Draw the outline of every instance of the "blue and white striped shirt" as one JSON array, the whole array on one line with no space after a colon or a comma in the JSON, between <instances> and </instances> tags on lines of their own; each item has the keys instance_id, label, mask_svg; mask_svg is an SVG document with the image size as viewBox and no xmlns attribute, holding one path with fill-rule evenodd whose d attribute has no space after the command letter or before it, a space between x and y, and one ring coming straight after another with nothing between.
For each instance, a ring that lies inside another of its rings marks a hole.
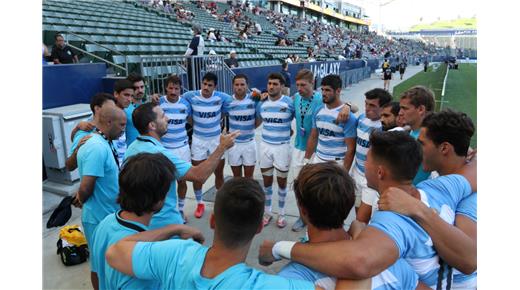
<instances>
[{"instance_id":1,"label":"blue and white striped shirt","mask_svg":"<svg viewBox=\"0 0 520 290\"><path fill-rule=\"evenodd\" d=\"M472 220L477 224L477 192L475 192L470 195L459 202L456 211L456 215L464 215ZM453 271L453 287L460 289L465 288L469 288L476 289L476 281L477 273L476 271L471 274L466 275L454 268Z\"/></svg>"},{"instance_id":2,"label":"blue and white striped shirt","mask_svg":"<svg viewBox=\"0 0 520 290\"><path fill-rule=\"evenodd\" d=\"M233 94L233 100L230 105L228 113L229 115L229 131L231 132L239 130L241 132L239 136L234 141L238 143L250 141L254 139L255 129L255 122L257 117L256 110L256 104L251 97L250 94L248 94L241 100L236 99Z\"/></svg>"},{"instance_id":3,"label":"blue and white striped shirt","mask_svg":"<svg viewBox=\"0 0 520 290\"><path fill-rule=\"evenodd\" d=\"M258 110L263 121L262 132L262 140L267 143L276 145L290 142L290 137L291 123L293 119L295 111L294 108L293 101L289 96L282 95L280 99L273 101L269 99L263 102L258 104Z\"/></svg>"},{"instance_id":4,"label":"blue and white striped shirt","mask_svg":"<svg viewBox=\"0 0 520 290\"><path fill-rule=\"evenodd\" d=\"M121 136L119 138L112 141L115 148L116 148L118 157L119 166L121 166L123 163L124 156L127 148L126 137L126 133L123 131Z\"/></svg>"},{"instance_id":5,"label":"blue and white striped shirt","mask_svg":"<svg viewBox=\"0 0 520 290\"><path fill-rule=\"evenodd\" d=\"M188 138L186 128L186 122L188 117L192 114L190 105L185 99L181 97L174 103L168 101L166 96L162 96L160 100L160 106L164 111L169 120L167 133L160 139L165 148L170 149L174 149L182 147L188 144Z\"/></svg>"},{"instance_id":6,"label":"blue and white striped shirt","mask_svg":"<svg viewBox=\"0 0 520 290\"><path fill-rule=\"evenodd\" d=\"M313 128L318 129L318 143L316 153L318 157L324 160L332 160L343 159L347 150L354 150L354 148L348 148L344 138L356 138L356 130L357 118L351 112L347 122L336 124L336 120L339 113L345 104L343 104L333 109L328 109L326 105L319 106L314 113L313 122Z\"/></svg>"},{"instance_id":7,"label":"blue and white striped shirt","mask_svg":"<svg viewBox=\"0 0 520 290\"><path fill-rule=\"evenodd\" d=\"M357 129L356 148L355 161L357 169L363 174L365 173L365 165L366 157L368 150L370 146L369 138L371 133L375 130L382 130L382 125L379 119L375 121L366 118L365 114L361 114L358 119Z\"/></svg>"},{"instance_id":8,"label":"blue and white striped shirt","mask_svg":"<svg viewBox=\"0 0 520 290\"><path fill-rule=\"evenodd\" d=\"M201 138L215 137L220 135L221 131L221 114L222 112L226 113L232 100L232 97L225 93L218 91L214 91L212 96L208 98L203 97L200 90L196 91L191 91L184 93L181 97L185 99L191 106L193 121L193 136Z\"/></svg>"}]
</instances>

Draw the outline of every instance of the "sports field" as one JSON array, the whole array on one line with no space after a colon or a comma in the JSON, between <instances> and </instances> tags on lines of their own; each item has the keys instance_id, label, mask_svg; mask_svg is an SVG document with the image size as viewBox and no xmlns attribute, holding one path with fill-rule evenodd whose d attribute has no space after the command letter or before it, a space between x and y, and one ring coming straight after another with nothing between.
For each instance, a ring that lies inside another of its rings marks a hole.
<instances>
[{"instance_id":1,"label":"sports field","mask_svg":"<svg viewBox=\"0 0 520 290\"><path fill-rule=\"evenodd\" d=\"M450 108L455 110L464 112L470 116L477 128L477 64L459 64L459 70L450 70L448 76L445 92L443 108ZM435 93L436 101L436 111L440 110L440 105L441 95L444 78L446 71L446 65L441 63L436 70L431 65L426 73L421 71L411 78L394 87L393 92L394 99L398 100L402 92L415 85L423 85L431 89ZM477 132L475 132L470 145L475 148L477 144Z\"/></svg>"}]
</instances>

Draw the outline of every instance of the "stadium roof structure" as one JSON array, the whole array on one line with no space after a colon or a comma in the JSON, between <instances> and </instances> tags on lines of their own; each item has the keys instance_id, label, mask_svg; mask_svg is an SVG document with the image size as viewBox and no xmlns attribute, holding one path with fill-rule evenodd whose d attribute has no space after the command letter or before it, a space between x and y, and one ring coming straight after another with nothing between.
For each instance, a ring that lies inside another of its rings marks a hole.
<instances>
[{"instance_id":1,"label":"stadium roof structure","mask_svg":"<svg viewBox=\"0 0 520 290\"><path fill-rule=\"evenodd\" d=\"M269 0L269 2L281 2L297 7L301 7L301 2L304 2L305 8L310 10L316 12L344 21L366 26L370 25L368 21L341 14L336 12L332 9L328 8L324 8L318 5L312 3L308 1L292 0Z\"/></svg>"}]
</instances>

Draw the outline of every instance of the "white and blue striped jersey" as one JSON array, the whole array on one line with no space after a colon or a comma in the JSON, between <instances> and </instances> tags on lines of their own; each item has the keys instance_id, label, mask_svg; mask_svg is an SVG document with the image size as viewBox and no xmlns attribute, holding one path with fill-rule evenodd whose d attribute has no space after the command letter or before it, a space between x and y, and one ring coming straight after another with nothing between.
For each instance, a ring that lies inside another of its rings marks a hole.
<instances>
[{"instance_id":1,"label":"white and blue striped jersey","mask_svg":"<svg viewBox=\"0 0 520 290\"><path fill-rule=\"evenodd\" d=\"M475 192L470 195L459 202L456 211L456 215L463 215L471 219L476 223L477 221L477 193ZM476 289L476 282L477 272L471 273L473 274L466 275L454 268L453 271L453 282L452 284L454 288L461 289L467 288L468 289Z\"/></svg>"},{"instance_id":2,"label":"white and blue striped jersey","mask_svg":"<svg viewBox=\"0 0 520 290\"><path fill-rule=\"evenodd\" d=\"M290 137L291 123L294 117L295 111L293 101L289 96L282 95L280 99L273 101L269 99L263 102L258 104L258 111L263 121L262 132L262 140L267 143L277 145L290 142Z\"/></svg>"},{"instance_id":3,"label":"white and blue striped jersey","mask_svg":"<svg viewBox=\"0 0 520 290\"><path fill-rule=\"evenodd\" d=\"M251 98L250 94L248 94L241 100L236 99L234 95L228 111L229 119L229 131L231 132L239 130L241 134L236 138L235 142L239 143L244 142L248 142L254 139L255 129L255 122L257 117L256 108L256 102Z\"/></svg>"},{"instance_id":4,"label":"white and blue striped jersey","mask_svg":"<svg viewBox=\"0 0 520 290\"><path fill-rule=\"evenodd\" d=\"M196 91L191 91L184 93L181 97L185 99L191 106L193 122L193 136L201 138L208 138L219 136L221 132L221 120L222 112L226 113L232 100L232 97L225 93L218 91L214 91L212 96L208 98L203 97L200 90Z\"/></svg>"},{"instance_id":5,"label":"white and blue striped jersey","mask_svg":"<svg viewBox=\"0 0 520 290\"><path fill-rule=\"evenodd\" d=\"M116 148L118 157L119 166L121 166L123 163L125 153L127 148L126 139L126 134L124 130L119 138L112 141L115 148Z\"/></svg>"},{"instance_id":6,"label":"white and blue striped jersey","mask_svg":"<svg viewBox=\"0 0 520 290\"><path fill-rule=\"evenodd\" d=\"M186 125L187 119L191 114L191 106L185 99L181 97L174 103L168 101L166 96L162 96L160 100L160 106L164 111L169 120L168 125L167 133L161 138L161 142L165 148L170 149L174 149L182 147L188 144L188 137L186 129Z\"/></svg>"},{"instance_id":7,"label":"white and blue striped jersey","mask_svg":"<svg viewBox=\"0 0 520 290\"><path fill-rule=\"evenodd\" d=\"M415 289L418 283L418 275L404 259L398 259L393 265L379 274L371 278L371 290L390 290ZM328 276L322 273L310 268L296 262L291 262L283 267L277 275L289 279L295 279L309 281L327 290L331 289L335 289L336 283L336 278Z\"/></svg>"},{"instance_id":8,"label":"white and blue striped jersey","mask_svg":"<svg viewBox=\"0 0 520 290\"><path fill-rule=\"evenodd\" d=\"M430 287L435 288L439 270L439 258L433 246L432 239L422 227L410 218L390 211L376 211L372 217L369 226L376 228L384 233L393 240L399 252L399 258L404 258L411 266L419 276L419 280ZM428 206L436 210L444 221L453 224L455 217L455 210L459 202L471 194L471 187L469 183L463 176L452 174L424 181L418 184L417 188L421 194L421 200ZM446 284L447 269L445 268L443 272L443 289Z\"/></svg>"},{"instance_id":9,"label":"white and blue striped jersey","mask_svg":"<svg viewBox=\"0 0 520 290\"><path fill-rule=\"evenodd\" d=\"M370 146L369 138L371 133L375 130L382 130L382 125L379 119L375 121L366 118L365 114L361 114L358 119L357 130L356 145L355 162L356 166L360 173L365 174L365 165L366 157L368 150Z\"/></svg>"},{"instance_id":10,"label":"white and blue striped jersey","mask_svg":"<svg viewBox=\"0 0 520 290\"><path fill-rule=\"evenodd\" d=\"M347 150L356 150L353 148L348 148L344 138L356 138L356 129L357 119L354 114L350 113L348 122L336 124L336 120L344 105L344 104L330 110L326 105L319 106L314 112L312 128L318 129L318 143L316 151L316 155L323 160L338 160L343 159Z\"/></svg>"}]
</instances>

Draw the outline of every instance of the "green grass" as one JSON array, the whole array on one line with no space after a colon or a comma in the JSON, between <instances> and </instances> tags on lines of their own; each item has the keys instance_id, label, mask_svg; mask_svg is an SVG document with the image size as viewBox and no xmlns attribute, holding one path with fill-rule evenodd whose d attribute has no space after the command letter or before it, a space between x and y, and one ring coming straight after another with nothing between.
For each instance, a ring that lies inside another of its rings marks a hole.
<instances>
[{"instance_id":1,"label":"green grass","mask_svg":"<svg viewBox=\"0 0 520 290\"><path fill-rule=\"evenodd\" d=\"M412 77L402 82L398 85L393 88L393 95L395 100L398 101L402 93L412 87L418 85L422 85L429 88L434 92L436 99L441 97L442 87L446 70L446 64L440 64L435 71L432 66L429 66L427 72L421 71Z\"/></svg>"},{"instance_id":2,"label":"green grass","mask_svg":"<svg viewBox=\"0 0 520 290\"><path fill-rule=\"evenodd\" d=\"M450 70L446 86L444 101L448 102L443 105L443 108L449 108L466 113L473 121L476 129L477 125L477 64L459 64L459 70ZM471 146L475 149L477 142L477 133L476 130L472 139Z\"/></svg>"},{"instance_id":3,"label":"green grass","mask_svg":"<svg viewBox=\"0 0 520 290\"><path fill-rule=\"evenodd\" d=\"M415 25L410 28L410 31L431 30L457 29L477 29L477 23L476 18L461 18L463 19L447 20L442 20L438 21L428 24L421 24Z\"/></svg>"},{"instance_id":4,"label":"green grass","mask_svg":"<svg viewBox=\"0 0 520 290\"><path fill-rule=\"evenodd\" d=\"M443 108L449 108L466 113L471 117L477 129L477 64L459 64L459 70L450 70L446 86L444 100ZM394 99L398 101L401 94L406 90L416 85L422 85L428 87L434 92L436 100L436 111L440 110L440 103L443 83L446 70L446 64L441 64L436 71L433 71L431 65L426 73L422 71L418 73L414 76L394 87L393 92ZM477 133L476 130L471 142L471 146L475 148L477 144Z\"/></svg>"}]
</instances>

